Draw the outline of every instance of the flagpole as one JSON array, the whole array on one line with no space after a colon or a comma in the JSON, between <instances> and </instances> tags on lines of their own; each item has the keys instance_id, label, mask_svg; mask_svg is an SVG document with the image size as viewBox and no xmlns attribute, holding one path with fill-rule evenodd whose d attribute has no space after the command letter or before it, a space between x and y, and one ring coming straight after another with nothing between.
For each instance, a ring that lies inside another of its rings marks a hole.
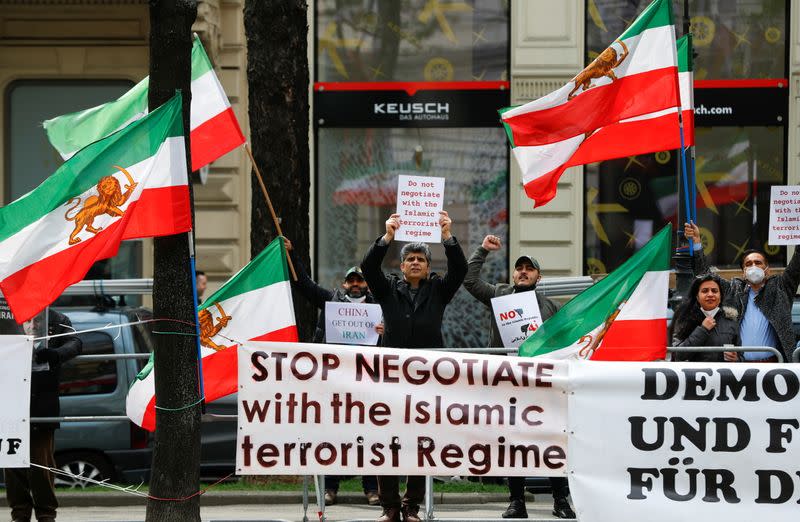
<instances>
[{"instance_id":1,"label":"flagpole","mask_svg":"<svg viewBox=\"0 0 800 522\"><path fill-rule=\"evenodd\" d=\"M201 412L205 414L205 395L202 356L201 336L199 320L198 305L197 281L196 266L196 261L194 244L193 231L188 231L190 254L190 266L192 278L192 291L195 314L196 345L197 349L198 373L199 394L201 401Z\"/></svg>"},{"instance_id":2,"label":"flagpole","mask_svg":"<svg viewBox=\"0 0 800 522\"><path fill-rule=\"evenodd\" d=\"M281 226L273 207L261 174L248 143L245 143L244 146L250 159L258 181L274 223L278 235L283 237ZM287 256L288 265L294 281L298 280L297 275L290 256Z\"/></svg>"}]
</instances>

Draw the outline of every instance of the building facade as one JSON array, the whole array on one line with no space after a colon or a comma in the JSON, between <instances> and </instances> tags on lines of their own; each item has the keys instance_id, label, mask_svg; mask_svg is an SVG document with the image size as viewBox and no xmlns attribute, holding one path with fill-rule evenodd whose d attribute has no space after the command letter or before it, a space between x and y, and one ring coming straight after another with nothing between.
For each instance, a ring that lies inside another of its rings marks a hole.
<instances>
[{"instance_id":1,"label":"building facade","mask_svg":"<svg viewBox=\"0 0 800 522\"><path fill-rule=\"evenodd\" d=\"M309 63L311 68L312 232L312 267L320 283L334 285L345 267L357 263L369 242L382 233L383 222L394 207L397 175L407 174L445 177L445 207L454 217L455 231L468 254L488 232L501 236L508 247L490 258L484 274L490 279L507 279L512 261L523 252L538 257L546 275L577 275L611 271L665 223L678 220L677 151L616 160L569 170L561 180L557 199L536 210L525 196L495 110L526 102L558 89L617 36L647 0L402 0L377 2L320 0L309 3ZM718 266L735 266L744 247L764 247L776 265L786 262L786 249L764 245L770 186L800 183L800 0L691 0L689 14L695 36L697 129L697 214L707 252ZM6 204L36 186L61 163L38 124L45 119L112 100L148 73L149 12L146 0L0 0L0 120L2 124L0 202ZM243 151L234 151L212 164L205 183L195 185L198 266L207 271L213 289L249 260L250 166ZM247 136L247 110L246 45L241 0L200 0L194 30L200 35ZM134 277L152 275L152 241L139 241L126 246L122 255L97 268L92 277ZM457 330L477 312L447 318L452 342L467 344L482 342ZM683 2L675 1L678 35L682 33ZM442 251L434 249L434 269L444 268ZM474 310L466 295L455 309Z\"/></svg>"}]
</instances>

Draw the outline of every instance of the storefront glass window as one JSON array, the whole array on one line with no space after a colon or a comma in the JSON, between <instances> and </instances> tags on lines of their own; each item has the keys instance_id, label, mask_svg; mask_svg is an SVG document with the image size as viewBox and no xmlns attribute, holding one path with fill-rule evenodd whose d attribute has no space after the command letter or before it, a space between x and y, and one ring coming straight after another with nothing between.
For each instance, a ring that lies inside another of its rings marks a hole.
<instances>
[{"instance_id":1,"label":"storefront glass window","mask_svg":"<svg viewBox=\"0 0 800 522\"><path fill-rule=\"evenodd\" d=\"M785 184L786 122L788 99L786 86L787 4L785 0L693 0L689 2L695 53L696 181L695 186L698 221L709 262L720 267L738 267L742 251L751 248L764 249L774 264L785 264L785 249L766 244L771 186ZM603 273L615 269L666 223L680 224L685 216L684 192L678 186L678 150L607 161L585 167L584 269L586 273ZM625 29L650 0L587 0L586 37L587 62L591 60ZM682 34L683 1L674 1L678 36Z\"/></svg>"},{"instance_id":2,"label":"storefront glass window","mask_svg":"<svg viewBox=\"0 0 800 522\"><path fill-rule=\"evenodd\" d=\"M488 81L507 80L508 48L508 22L509 0L322 0L317 3L317 82L436 81Z\"/></svg>"},{"instance_id":3,"label":"storefront glass window","mask_svg":"<svg viewBox=\"0 0 800 522\"><path fill-rule=\"evenodd\" d=\"M689 13L696 54L695 80L725 79L785 78L787 13L787 0L689 0ZM586 41L587 59L591 61L616 38L651 0L587 0ZM678 36L682 34L683 1L673 0L673 6Z\"/></svg>"},{"instance_id":4,"label":"storefront glass window","mask_svg":"<svg viewBox=\"0 0 800 522\"><path fill-rule=\"evenodd\" d=\"M318 129L317 236L318 283L326 287L337 287L348 267L359 263L370 244L384 232L384 222L396 207L397 178L400 174L446 177L444 206L453 219L453 230L467 256L489 234L497 235L507 245L507 197L508 161L505 135L501 128L399 129ZM477 302L462 288L449 306L445 318L445 342L447 346L480 346L486 344L489 320L485 307ZM508 279L506 249L490 255L481 275L488 281L503 281ZM432 270L441 274L446 271L446 262L442 246L434 243ZM383 269L399 273L399 244L394 244L387 255Z\"/></svg>"}]
</instances>

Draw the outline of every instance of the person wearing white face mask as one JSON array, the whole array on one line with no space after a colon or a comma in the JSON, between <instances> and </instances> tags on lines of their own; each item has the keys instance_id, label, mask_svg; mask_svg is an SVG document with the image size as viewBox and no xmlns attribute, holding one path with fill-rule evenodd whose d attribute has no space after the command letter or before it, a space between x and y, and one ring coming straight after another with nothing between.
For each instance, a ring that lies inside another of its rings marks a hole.
<instances>
[{"instance_id":1,"label":"person wearing white face mask","mask_svg":"<svg viewBox=\"0 0 800 522\"><path fill-rule=\"evenodd\" d=\"M730 281L721 280L722 290L727 302L737 310L740 319L739 330L742 346L768 346L778 349L783 355L784 361L788 361L795 344L795 337L792 325L791 308L800 280L800 249L796 249L783 274L772 276L765 253L758 250L746 250L741 257L742 278L734 278ZM687 238L693 241L696 249L695 274L708 272L709 266L703 254L698 225L686 223L683 228ZM744 352L743 357L746 362L777 362L777 357L766 352Z\"/></svg>"},{"instance_id":2,"label":"person wearing white face mask","mask_svg":"<svg viewBox=\"0 0 800 522\"><path fill-rule=\"evenodd\" d=\"M723 298L722 279L712 273L695 278L684 302L676 312L672 322L670 336L673 346L709 346L740 345L738 318L738 314L734 308L720 305ZM735 352L679 352L674 354L673 360L678 361L703 362L737 362L740 356Z\"/></svg>"}]
</instances>

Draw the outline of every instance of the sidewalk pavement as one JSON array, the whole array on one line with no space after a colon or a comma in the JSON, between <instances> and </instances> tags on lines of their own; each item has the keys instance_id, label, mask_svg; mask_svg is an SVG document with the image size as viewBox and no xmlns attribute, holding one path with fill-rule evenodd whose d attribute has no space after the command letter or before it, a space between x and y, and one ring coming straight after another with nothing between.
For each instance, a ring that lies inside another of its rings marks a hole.
<instances>
[{"instance_id":1,"label":"sidewalk pavement","mask_svg":"<svg viewBox=\"0 0 800 522\"><path fill-rule=\"evenodd\" d=\"M201 497L201 518L203 522L303 521L303 510L300 492L249 492L208 492ZM140 522L145 520L146 499L130 495L111 493L59 493L58 497L61 505L58 511L58 522ZM451 519L498 520L507 506L507 496L500 494L446 493L437 495L434 505L436 519ZM362 494L341 492L339 496L340 501L337 505L326 507L325 518L329 522L349 520L374 521L381 513L380 508L367 505ZM552 497L546 494L534 495L527 494L526 498L530 521L559 521L551 517ZM312 503L309 507L307 515L309 521L319 521L317 507Z\"/></svg>"}]
</instances>

